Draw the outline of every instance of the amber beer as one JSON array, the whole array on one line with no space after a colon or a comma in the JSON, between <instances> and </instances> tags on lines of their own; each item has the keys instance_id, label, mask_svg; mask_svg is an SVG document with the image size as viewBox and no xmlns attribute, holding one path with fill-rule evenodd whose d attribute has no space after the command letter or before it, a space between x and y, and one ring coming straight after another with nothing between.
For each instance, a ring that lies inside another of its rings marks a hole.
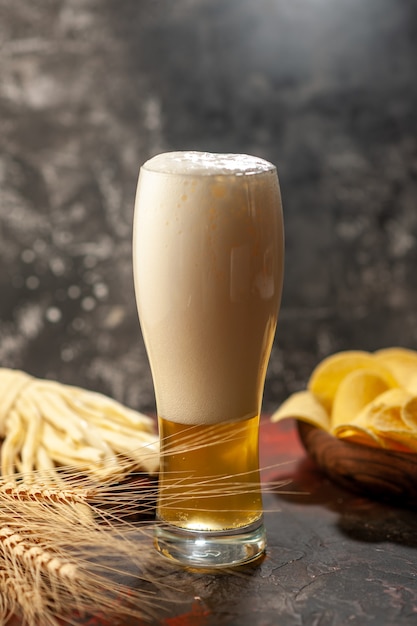
<instances>
[{"instance_id":1,"label":"amber beer","mask_svg":"<svg viewBox=\"0 0 417 626\"><path fill-rule=\"evenodd\" d=\"M209 425L186 426L160 418L160 432L163 450L158 512L159 518L178 527L195 531L223 531L227 529L239 529L258 522L262 515L262 502L259 478L258 445L259 418L255 415L252 419Z\"/></svg>"},{"instance_id":2,"label":"amber beer","mask_svg":"<svg viewBox=\"0 0 417 626\"><path fill-rule=\"evenodd\" d=\"M140 322L153 376L160 430L161 460L157 523L155 537L156 548L167 557L192 566L230 566L255 559L263 552L265 545L259 472L258 447L259 416L266 371L276 327L282 287L283 265L283 227L279 185L275 167L267 161L246 155L224 155L194 152L176 152L158 155L143 165L139 177L135 208L133 253L136 296Z\"/></svg>"}]
</instances>

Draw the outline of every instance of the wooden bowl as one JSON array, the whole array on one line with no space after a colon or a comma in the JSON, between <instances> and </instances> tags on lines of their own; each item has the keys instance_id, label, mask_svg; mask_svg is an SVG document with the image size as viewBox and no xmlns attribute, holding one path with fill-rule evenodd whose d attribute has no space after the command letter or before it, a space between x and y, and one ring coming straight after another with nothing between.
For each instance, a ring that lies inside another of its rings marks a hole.
<instances>
[{"instance_id":1,"label":"wooden bowl","mask_svg":"<svg viewBox=\"0 0 417 626\"><path fill-rule=\"evenodd\" d=\"M390 451L345 441L337 438L322 430L304 422L297 421L299 436L306 450L314 460L321 470L327 474L330 479L353 491L406 506L417 506L417 454Z\"/></svg>"}]
</instances>

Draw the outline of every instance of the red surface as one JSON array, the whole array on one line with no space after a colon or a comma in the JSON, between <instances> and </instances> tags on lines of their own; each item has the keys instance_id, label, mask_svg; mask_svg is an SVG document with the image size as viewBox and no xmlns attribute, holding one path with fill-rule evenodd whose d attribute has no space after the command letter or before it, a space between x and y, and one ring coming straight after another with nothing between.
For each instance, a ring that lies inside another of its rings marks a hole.
<instances>
[{"instance_id":1,"label":"red surface","mask_svg":"<svg viewBox=\"0 0 417 626\"><path fill-rule=\"evenodd\" d=\"M200 599L196 599L190 611L178 616L167 618L161 622L165 626L205 626L208 622L210 615L210 611L205 608Z\"/></svg>"},{"instance_id":2,"label":"red surface","mask_svg":"<svg viewBox=\"0 0 417 626\"><path fill-rule=\"evenodd\" d=\"M294 420L289 419L276 423L271 422L269 416L264 416L261 421L260 434L260 462L262 478L263 481L274 480L281 478L285 479L288 475L293 474L294 467L304 458L306 454L304 448L300 442Z\"/></svg>"}]
</instances>

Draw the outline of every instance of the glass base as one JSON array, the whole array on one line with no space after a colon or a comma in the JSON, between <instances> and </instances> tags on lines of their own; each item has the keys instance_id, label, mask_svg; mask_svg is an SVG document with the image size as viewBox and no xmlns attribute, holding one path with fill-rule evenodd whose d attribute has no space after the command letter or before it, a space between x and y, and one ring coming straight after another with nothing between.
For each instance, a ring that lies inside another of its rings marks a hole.
<instances>
[{"instance_id":1,"label":"glass base","mask_svg":"<svg viewBox=\"0 0 417 626\"><path fill-rule=\"evenodd\" d=\"M182 529L172 525L157 524L154 535L154 544L158 552L166 558L184 566L208 568L215 568L234 567L248 563L257 559L264 553L266 546L266 534L262 521L237 530L215 531L197 531Z\"/></svg>"}]
</instances>

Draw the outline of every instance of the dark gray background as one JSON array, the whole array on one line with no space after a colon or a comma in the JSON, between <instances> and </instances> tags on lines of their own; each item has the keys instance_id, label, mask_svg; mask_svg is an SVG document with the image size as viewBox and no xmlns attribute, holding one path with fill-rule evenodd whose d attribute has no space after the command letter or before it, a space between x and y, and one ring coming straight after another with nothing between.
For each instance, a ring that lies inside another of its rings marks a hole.
<instances>
[{"instance_id":1,"label":"dark gray background","mask_svg":"<svg viewBox=\"0 0 417 626\"><path fill-rule=\"evenodd\" d=\"M275 162L279 170L286 224L286 273L281 315L266 385L264 411L273 410L289 393L304 386L313 366L328 353L345 349L371 350L390 345L417 346L417 133L417 2L410 0L23 0L0 0L0 366L21 368L33 374L102 391L146 412L154 409L153 389L136 315L131 264L131 234L134 197L139 165L159 151L187 149L253 153Z\"/></svg>"}]
</instances>

